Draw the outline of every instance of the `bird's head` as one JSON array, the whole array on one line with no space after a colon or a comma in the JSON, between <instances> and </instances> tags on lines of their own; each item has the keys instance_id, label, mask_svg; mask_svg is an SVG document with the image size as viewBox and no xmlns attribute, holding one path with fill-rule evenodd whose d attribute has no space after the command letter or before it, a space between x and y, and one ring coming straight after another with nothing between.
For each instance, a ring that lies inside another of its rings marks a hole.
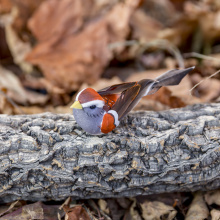
<instances>
[{"instance_id":1,"label":"bird's head","mask_svg":"<svg viewBox=\"0 0 220 220\"><path fill-rule=\"evenodd\" d=\"M94 89L90 88L86 88L78 93L75 101L71 106L70 108L73 108L73 114L76 121L79 125L81 127L86 131L89 133L93 134L97 134L97 131L100 130L100 126L102 121L103 113L104 115L105 111L103 108L105 104L104 100Z\"/></svg>"}]
</instances>

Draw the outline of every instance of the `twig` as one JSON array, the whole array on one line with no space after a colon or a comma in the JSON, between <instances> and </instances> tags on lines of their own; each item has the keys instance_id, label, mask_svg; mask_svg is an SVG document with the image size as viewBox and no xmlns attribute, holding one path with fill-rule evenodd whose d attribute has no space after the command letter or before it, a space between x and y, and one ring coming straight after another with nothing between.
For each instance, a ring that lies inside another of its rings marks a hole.
<instances>
[{"instance_id":1,"label":"twig","mask_svg":"<svg viewBox=\"0 0 220 220\"><path fill-rule=\"evenodd\" d=\"M192 96L192 90L196 88L196 87L206 80L211 78L212 77L216 75L220 72L220 70L218 70L218 71L208 77L206 77L206 78L202 80L191 88L189 91L191 96Z\"/></svg>"},{"instance_id":2,"label":"twig","mask_svg":"<svg viewBox=\"0 0 220 220\"><path fill-rule=\"evenodd\" d=\"M189 53L185 53L183 54L184 58L188 58L191 57L203 59L209 60L213 60L211 61L215 60L220 62L220 59L218 58L213 57L205 55L195 52L191 52Z\"/></svg>"}]
</instances>

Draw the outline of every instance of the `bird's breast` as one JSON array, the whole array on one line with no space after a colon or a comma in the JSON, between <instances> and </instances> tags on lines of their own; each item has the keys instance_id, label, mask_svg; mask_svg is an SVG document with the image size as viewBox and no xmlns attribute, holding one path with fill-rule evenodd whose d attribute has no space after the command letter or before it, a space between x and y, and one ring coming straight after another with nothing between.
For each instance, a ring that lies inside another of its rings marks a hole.
<instances>
[{"instance_id":1,"label":"bird's breast","mask_svg":"<svg viewBox=\"0 0 220 220\"><path fill-rule=\"evenodd\" d=\"M73 114L76 121L81 128L87 132L94 135L101 134L101 125L103 117L103 115L97 116L93 116L89 115L82 110L80 109L73 109Z\"/></svg>"}]
</instances>

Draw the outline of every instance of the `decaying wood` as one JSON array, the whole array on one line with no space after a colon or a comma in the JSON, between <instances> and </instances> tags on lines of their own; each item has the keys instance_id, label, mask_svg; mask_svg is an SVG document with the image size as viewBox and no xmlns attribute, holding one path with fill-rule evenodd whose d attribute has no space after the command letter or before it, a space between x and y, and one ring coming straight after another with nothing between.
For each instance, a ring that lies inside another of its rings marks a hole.
<instances>
[{"instance_id":1,"label":"decaying wood","mask_svg":"<svg viewBox=\"0 0 220 220\"><path fill-rule=\"evenodd\" d=\"M180 191L210 190L220 187L220 104L211 104L207 105L196 105L185 108L159 112L134 112L129 115L114 132L100 136L89 136L79 128L71 115L58 115L49 113L34 115L18 115L14 116L0 115L0 203L7 202L19 199L32 200L60 200L70 196L76 198L98 198L132 196L147 194Z\"/></svg>"}]
</instances>

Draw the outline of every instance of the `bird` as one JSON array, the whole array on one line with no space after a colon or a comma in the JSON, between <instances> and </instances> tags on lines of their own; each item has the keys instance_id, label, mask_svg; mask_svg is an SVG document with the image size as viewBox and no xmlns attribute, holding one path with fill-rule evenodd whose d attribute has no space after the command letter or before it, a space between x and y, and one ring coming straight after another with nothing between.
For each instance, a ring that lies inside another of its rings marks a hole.
<instances>
[{"instance_id":1,"label":"bird","mask_svg":"<svg viewBox=\"0 0 220 220\"><path fill-rule=\"evenodd\" d=\"M89 134L94 135L106 134L110 132L118 126L120 122L138 103L142 97L153 94L159 90L163 86L169 86L178 85L185 76L196 67L191 67L186 69L174 69L166 72L154 79L143 79L139 81L135 82L125 82L120 84L116 84L97 91L92 88L86 88L82 90L78 93L74 102L74 103L69 107L73 109L73 115L76 121L81 128Z\"/></svg>"}]
</instances>

